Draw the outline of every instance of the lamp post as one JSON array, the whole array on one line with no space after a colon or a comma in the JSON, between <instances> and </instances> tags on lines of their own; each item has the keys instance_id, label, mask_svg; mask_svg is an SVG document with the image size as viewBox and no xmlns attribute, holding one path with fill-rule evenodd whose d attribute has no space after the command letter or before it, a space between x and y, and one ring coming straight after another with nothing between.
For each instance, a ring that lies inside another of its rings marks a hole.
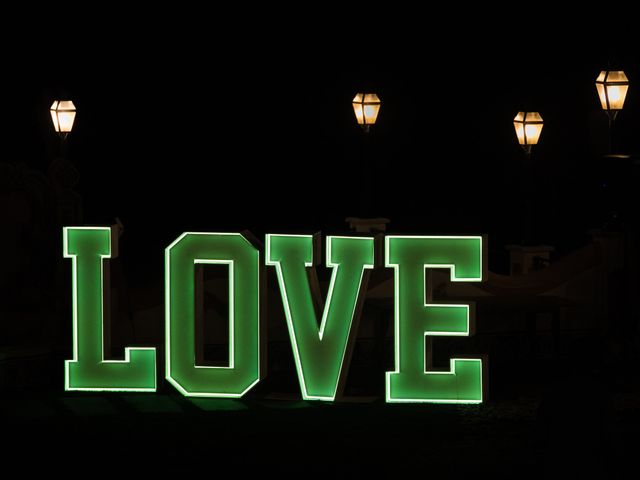
<instances>
[{"instance_id":1,"label":"lamp post","mask_svg":"<svg viewBox=\"0 0 640 480\"><path fill-rule=\"evenodd\" d=\"M623 107L629 87L629 81L624 71L602 70L596 80L596 87L602 108L606 111L609 121L609 153L612 153L613 147L613 137L614 123L619 112Z\"/></svg>"},{"instance_id":2,"label":"lamp post","mask_svg":"<svg viewBox=\"0 0 640 480\"><path fill-rule=\"evenodd\" d=\"M364 134L362 141L362 167L364 171L364 184L361 189L361 208L365 216L371 216L373 212L371 212L371 184L374 180L373 167L370 157L369 147L371 126L375 125L381 108L381 101L377 94L373 93L357 93L352 101L352 105L357 123L361 127Z\"/></svg>"},{"instance_id":3,"label":"lamp post","mask_svg":"<svg viewBox=\"0 0 640 480\"><path fill-rule=\"evenodd\" d=\"M361 159L364 176L364 183L359 190L361 192L360 201L360 208L364 217L370 218L352 217L346 219L351 228L358 232L381 232L386 230L386 226L389 222L388 219L379 217L371 218L376 212L372 212L371 184L375 179L373 173L373 166L370 158L369 147L371 126L375 125L381 108L381 101L376 93L357 93L352 101L352 105L357 123L361 127L364 134L362 141L362 150Z\"/></svg>"},{"instance_id":4,"label":"lamp post","mask_svg":"<svg viewBox=\"0 0 640 480\"><path fill-rule=\"evenodd\" d=\"M524 193L525 197L525 218L524 233L522 243L526 245L531 242L531 221L532 197L534 193L533 182L531 177L532 173L531 157L532 153L532 147L538 144L543 127L543 120L541 116L538 112L528 112L520 111L514 119L514 126L516 135L519 143L523 149L525 154L523 169L524 183L525 189Z\"/></svg>"},{"instance_id":5,"label":"lamp post","mask_svg":"<svg viewBox=\"0 0 640 480\"><path fill-rule=\"evenodd\" d=\"M49 109L54 129L60 140L60 147L59 154L49 166L48 173L55 188L57 197L58 219L60 224L65 225L82 223L82 197L73 189L79 181L79 172L67 158L67 138L73 128L76 115L76 108L71 100L55 100Z\"/></svg>"}]
</instances>

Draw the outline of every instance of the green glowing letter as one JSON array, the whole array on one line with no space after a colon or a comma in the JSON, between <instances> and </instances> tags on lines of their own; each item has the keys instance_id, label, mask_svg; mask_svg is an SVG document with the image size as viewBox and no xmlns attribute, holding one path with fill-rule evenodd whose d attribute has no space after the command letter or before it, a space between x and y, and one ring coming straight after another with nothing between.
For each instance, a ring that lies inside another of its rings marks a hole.
<instances>
[{"instance_id":1,"label":"green glowing letter","mask_svg":"<svg viewBox=\"0 0 640 480\"><path fill-rule=\"evenodd\" d=\"M385 266L394 268L395 286L395 371L386 373L386 402L476 403L481 403L483 398L482 360L478 358L455 358L450 361L450 371L427 371L430 362L426 344L427 336L467 336L470 332L470 310L468 305L429 304L431 285L427 284L427 268L450 268L452 282L481 281L483 268L483 237L420 237L386 236L385 241Z\"/></svg>"},{"instance_id":2,"label":"green glowing letter","mask_svg":"<svg viewBox=\"0 0 640 480\"><path fill-rule=\"evenodd\" d=\"M241 397L260 380L260 255L258 250L239 233L184 233L165 250L166 310L166 378L185 396L217 397ZM212 264L227 265L229 270L229 366L221 367L196 365L196 323L195 286L196 264Z\"/></svg>"},{"instance_id":3,"label":"green glowing letter","mask_svg":"<svg viewBox=\"0 0 640 480\"><path fill-rule=\"evenodd\" d=\"M308 276L306 267L314 267L318 257L314 251L314 238L308 235L266 235L266 263L276 267L288 327L303 398L315 400L333 400L340 392L344 379L343 364L349 360L352 343L357 327L361 303L360 291L366 287L365 270L374 268L374 238L342 237L327 237L326 263L333 271L320 324L318 324L315 306L320 304L317 277L314 270Z\"/></svg>"},{"instance_id":4,"label":"green glowing letter","mask_svg":"<svg viewBox=\"0 0 640 480\"><path fill-rule=\"evenodd\" d=\"M109 293L108 263L103 260L112 256L112 249L117 253L117 235L108 227L64 227L63 232L63 253L66 258L72 258L73 318L73 360L65 361L65 390L107 391L156 391L155 348L125 348L125 361L105 360L105 346L109 340L104 334L109 317L104 313L109 306L103 297Z\"/></svg>"}]
</instances>

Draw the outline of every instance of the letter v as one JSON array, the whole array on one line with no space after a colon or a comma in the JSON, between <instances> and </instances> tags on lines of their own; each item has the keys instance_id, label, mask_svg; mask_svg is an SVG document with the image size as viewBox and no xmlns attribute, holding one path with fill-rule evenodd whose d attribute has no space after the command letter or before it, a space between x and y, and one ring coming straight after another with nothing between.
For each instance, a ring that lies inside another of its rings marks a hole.
<instances>
[{"instance_id":1,"label":"letter v","mask_svg":"<svg viewBox=\"0 0 640 480\"><path fill-rule=\"evenodd\" d=\"M363 299L361 294L366 288L369 272L374 266L374 239L370 237L341 237L329 236L326 240L326 265L333 270L320 324L317 319L316 306L321 304L315 269L318 260L314 246L314 237L310 235L286 235L266 234L266 264L275 266L303 398L307 400L318 400L331 401L341 394L345 376L344 362L349 360L353 345ZM312 268L308 276L306 268Z\"/></svg>"}]
</instances>

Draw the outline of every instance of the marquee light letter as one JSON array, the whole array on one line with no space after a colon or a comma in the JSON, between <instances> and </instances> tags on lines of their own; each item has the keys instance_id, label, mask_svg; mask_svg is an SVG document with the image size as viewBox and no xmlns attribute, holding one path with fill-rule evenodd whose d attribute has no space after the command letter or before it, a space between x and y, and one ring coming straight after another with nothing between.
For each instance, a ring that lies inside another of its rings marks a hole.
<instances>
[{"instance_id":1,"label":"marquee light letter","mask_svg":"<svg viewBox=\"0 0 640 480\"><path fill-rule=\"evenodd\" d=\"M258 249L239 233L184 233L165 250L166 312L166 378L185 396L240 398L260 380L260 255ZM215 264L229 266L229 365L224 367L196 365L196 335L195 276L197 264Z\"/></svg>"},{"instance_id":2,"label":"marquee light letter","mask_svg":"<svg viewBox=\"0 0 640 480\"><path fill-rule=\"evenodd\" d=\"M333 401L341 392L345 376L343 367L349 360L359 317L362 298L360 294L366 287L368 276L364 274L374 266L374 239L364 237L326 237L326 265L333 270L321 319L318 323L315 306L321 304L316 273L314 269L319 257L314 246L314 237L307 235L266 235L266 264L275 266L279 283L303 399ZM312 269L309 276L307 270L310 266Z\"/></svg>"},{"instance_id":3,"label":"marquee light letter","mask_svg":"<svg viewBox=\"0 0 640 480\"><path fill-rule=\"evenodd\" d=\"M117 255L117 235L108 227L64 227L63 232L63 257L72 259L73 319L73 359L65 361L65 390L104 391L156 391L156 355L155 348L125 348L125 361L105 360L105 348L109 344L108 331L109 316L104 313L108 311L109 277L109 264L104 260Z\"/></svg>"},{"instance_id":4,"label":"marquee light letter","mask_svg":"<svg viewBox=\"0 0 640 480\"><path fill-rule=\"evenodd\" d=\"M472 319L468 305L431 304L431 285L427 284L427 268L448 268L451 272L451 282L478 282L482 280L483 264L483 237L424 237L386 236L385 241L385 265L394 269L395 293L394 329L395 333L395 370L386 374L386 402L476 403L481 403L483 399L482 360L478 358L454 358L450 360L450 371L436 371L429 369L427 336L469 336Z\"/></svg>"}]
</instances>

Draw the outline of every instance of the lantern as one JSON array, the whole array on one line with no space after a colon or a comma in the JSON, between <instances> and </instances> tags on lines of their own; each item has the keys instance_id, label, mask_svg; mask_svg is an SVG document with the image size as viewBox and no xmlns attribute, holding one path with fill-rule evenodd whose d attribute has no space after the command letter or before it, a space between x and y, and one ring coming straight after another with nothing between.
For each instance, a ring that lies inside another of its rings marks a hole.
<instances>
[{"instance_id":1,"label":"lantern","mask_svg":"<svg viewBox=\"0 0 640 480\"><path fill-rule=\"evenodd\" d=\"M72 130L76 114L76 109L72 101L68 100L60 100L62 101L55 100L50 108L50 112L55 131L60 135L62 139L65 139Z\"/></svg>"},{"instance_id":2,"label":"lantern","mask_svg":"<svg viewBox=\"0 0 640 480\"><path fill-rule=\"evenodd\" d=\"M381 105L381 102L378 96L374 93L358 93L354 98L352 103L354 111L358 124L362 127L364 131L368 133L370 126L375 124L378 116Z\"/></svg>"},{"instance_id":3,"label":"lantern","mask_svg":"<svg viewBox=\"0 0 640 480\"><path fill-rule=\"evenodd\" d=\"M541 116L538 112L519 112L514 119L514 125L519 144L520 144L527 153L531 153L531 147L537 144L539 140L543 126L543 120Z\"/></svg>"},{"instance_id":4,"label":"lantern","mask_svg":"<svg viewBox=\"0 0 640 480\"><path fill-rule=\"evenodd\" d=\"M609 115L615 117L618 111L622 109L624 104L629 86L629 82L627 77L623 71L614 71L607 70L601 71L596 80L596 86L602 107Z\"/></svg>"}]
</instances>

